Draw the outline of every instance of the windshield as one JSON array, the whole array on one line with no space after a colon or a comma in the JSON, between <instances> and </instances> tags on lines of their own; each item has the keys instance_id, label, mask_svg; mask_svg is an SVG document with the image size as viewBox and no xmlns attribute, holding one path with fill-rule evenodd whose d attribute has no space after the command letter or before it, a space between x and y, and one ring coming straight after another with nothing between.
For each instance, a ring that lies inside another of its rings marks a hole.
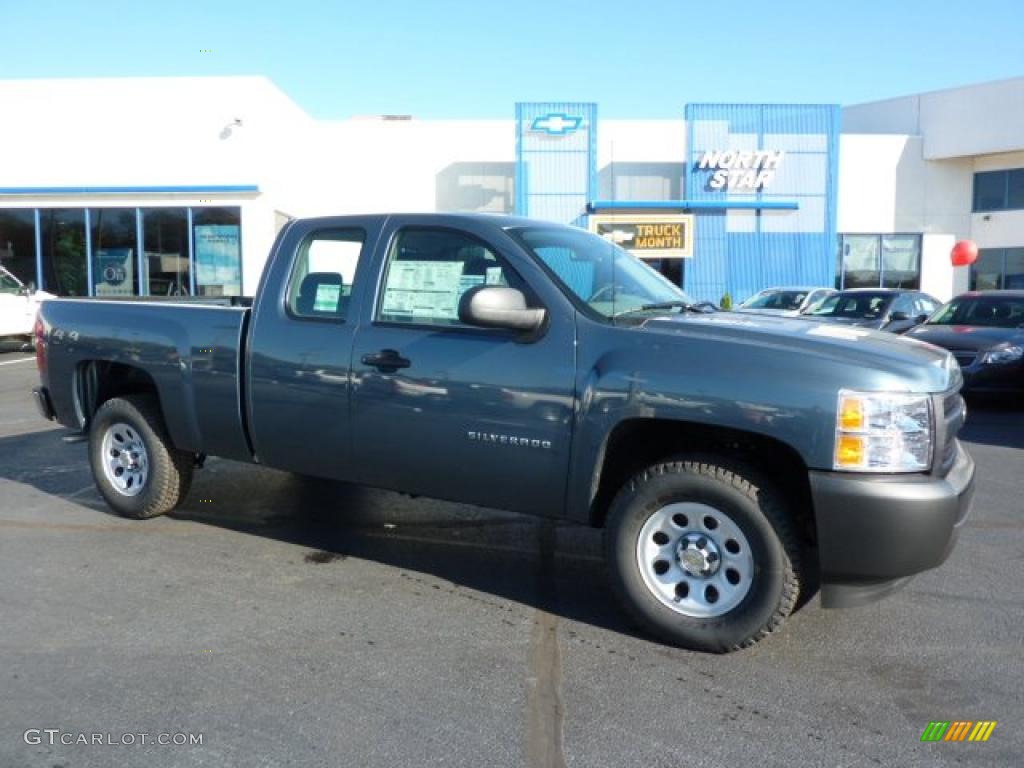
<instances>
[{"instance_id":1,"label":"windshield","mask_svg":"<svg viewBox=\"0 0 1024 768\"><path fill-rule=\"evenodd\" d=\"M741 308L790 310L799 309L809 292L794 290L768 290L763 291L748 299L741 304Z\"/></svg>"},{"instance_id":2,"label":"windshield","mask_svg":"<svg viewBox=\"0 0 1024 768\"><path fill-rule=\"evenodd\" d=\"M927 322L928 324L945 325L958 325L1012 328L1024 326L1024 298L993 296L974 297L958 297L940 308Z\"/></svg>"},{"instance_id":3,"label":"windshield","mask_svg":"<svg viewBox=\"0 0 1024 768\"><path fill-rule=\"evenodd\" d=\"M22 287L20 283L12 276L4 270L0 268L0 293L18 293Z\"/></svg>"},{"instance_id":4,"label":"windshield","mask_svg":"<svg viewBox=\"0 0 1024 768\"><path fill-rule=\"evenodd\" d=\"M807 313L810 316L857 318L876 318L883 315L894 294L863 292L856 293L838 293L827 298Z\"/></svg>"},{"instance_id":5,"label":"windshield","mask_svg":"<svg viewBox=\"0 0 1024 768\"><path fill-rule=\"evenodd\" d=\"M693 300L683 291L656 271L618 246L594 234L581 230L556 227L522 227L508 231L548 267L568 290L595 311L607 318L628 314L641 314L666 310L666 305L681 306L694 304Z\"/></svg>"}]
</instances>

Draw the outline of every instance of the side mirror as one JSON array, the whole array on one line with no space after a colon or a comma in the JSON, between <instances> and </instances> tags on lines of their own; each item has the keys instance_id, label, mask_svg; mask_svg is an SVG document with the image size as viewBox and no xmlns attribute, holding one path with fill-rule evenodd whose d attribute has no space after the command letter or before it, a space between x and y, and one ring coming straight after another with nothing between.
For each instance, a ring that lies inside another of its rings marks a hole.
<instances>
[{"instance_id":1,"label":"side mirror","mask_svg":"<svg viewBox=\"0 0 1024 768\"><path fill-rule=\"evenodd\" d=\"M896 322L909 320L910 316L906 312L900 311L895 311L891 313L889 318L890 322Z\"/></svg>"},{"instance_id":2,"label":"side mirror","mask_svg":"<svg viewBox=\"0 0 1024 768\"><path fill-rule=\"evenodd\" d=\"M524 294L518 290L508 286L474 286L461 297L458 312L460 321L470 325L488 328L501 328L527 332L536 330L545 322L546 310L528 308Z\"/></svg>"}]
</instances>

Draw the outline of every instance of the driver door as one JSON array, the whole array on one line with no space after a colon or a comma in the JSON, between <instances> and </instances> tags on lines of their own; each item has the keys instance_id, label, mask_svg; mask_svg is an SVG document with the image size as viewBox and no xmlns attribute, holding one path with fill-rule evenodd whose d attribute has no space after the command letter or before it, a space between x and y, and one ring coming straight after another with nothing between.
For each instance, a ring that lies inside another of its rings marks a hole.
<instances>
[{"instance_id":1,"label":"driver door","mask_svg":"<svg viewBox=\"0 0 1024 768\"><path fill-rule=\"evenodd\" d=\"M571 441L575 369L575 324L571 315L550 311L544 331L526 338L511 330L474 328L459 322L457 308L461 294L480 284L507 285L524 291L533 306L543 306L514 263L527 256L489 240L490 231L467 224L457 228L414 224L414 220L383 233L384 250L376 299L367 303L354 343L352 419L354 464L366 484L436 497L551 516L563 507Z\"/></svg>"}]
</instances>

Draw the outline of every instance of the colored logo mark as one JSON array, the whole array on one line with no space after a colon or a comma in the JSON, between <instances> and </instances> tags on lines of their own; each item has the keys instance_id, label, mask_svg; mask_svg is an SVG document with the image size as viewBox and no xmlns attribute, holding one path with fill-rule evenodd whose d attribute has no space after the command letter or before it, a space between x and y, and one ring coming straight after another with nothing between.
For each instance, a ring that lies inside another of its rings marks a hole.
<instances>
[{"instance_id":1,"label":"colored logo mark","mask_svg":"<svg viewBox=\"0 0 1024 768\"><path fill-rule=\"evenodd\" d=\"M921 736L921 742L958 741L975 741L980 742L987 741L997 724L997 721L930 721Z\"/></svg>"},{"instance_id":2,"label":"colored logo mark","mask_svg":"<svg viewBox=\"0 0 1024 768\"><path fill-rule=\"evenodd\" d=\"M535 132L542 132L550 135L563 136L575 132L581 127L584 118L580 116L561 113L551 113L534 118L529 129Z\"/></svg>"}]
</instances>

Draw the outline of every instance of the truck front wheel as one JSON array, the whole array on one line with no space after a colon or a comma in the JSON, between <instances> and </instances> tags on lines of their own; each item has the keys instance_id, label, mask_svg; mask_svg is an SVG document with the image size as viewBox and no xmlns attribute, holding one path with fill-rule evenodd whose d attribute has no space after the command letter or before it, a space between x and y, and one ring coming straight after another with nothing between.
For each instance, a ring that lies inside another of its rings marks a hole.
<instances>
[{"instance_id":1,"label":"truck front wheel","mask_svg":"<svg viewBox=\"0 0 1024 768\"><path fill-rule=\"evenodd\" d=\"M193 468L193 455L174 448L169 439L156 399L150 396L135 395L107 400L97 411L92 421L89 440L90 464L97 487L111 508L123 516L139 519L152 518L174 509L186 495L191 483Z\"/></svg>"},{"instance_id":2,"label":"truck front wheel","mask_svg":"<svg viewBox=\"0 0 1024 768\"><path fill-rule=\"evenodd\" d=\"M649 467L628 481L612 502L606 534L606 551L614 590L626 609L642 627L668 642L695 650L726 653L752 645L779 627L794 608L800 592L800 549L790 517L767 485L748 467L717 457L687 457Z\"/></svg>"}]
</instances>

